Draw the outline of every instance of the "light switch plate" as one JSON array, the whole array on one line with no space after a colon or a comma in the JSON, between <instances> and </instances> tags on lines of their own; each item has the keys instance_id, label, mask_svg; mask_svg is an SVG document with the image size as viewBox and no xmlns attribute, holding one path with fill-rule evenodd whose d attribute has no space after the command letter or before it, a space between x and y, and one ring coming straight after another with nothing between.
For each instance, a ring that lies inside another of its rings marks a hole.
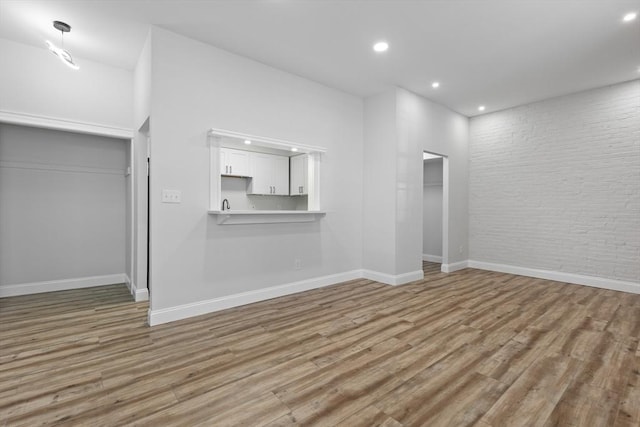
<instances>
[{"instance_id":1,"label":"light switch plate","mask_svg":"<svg viewBox=\"0 0 640 427\"><path fill-rule=\"evenodd\" d=\"M181 203L181 191L179 190L171 190L163 189L162 192L162 200L161 198L162 203Z\"/></svg>"}]
</instances>

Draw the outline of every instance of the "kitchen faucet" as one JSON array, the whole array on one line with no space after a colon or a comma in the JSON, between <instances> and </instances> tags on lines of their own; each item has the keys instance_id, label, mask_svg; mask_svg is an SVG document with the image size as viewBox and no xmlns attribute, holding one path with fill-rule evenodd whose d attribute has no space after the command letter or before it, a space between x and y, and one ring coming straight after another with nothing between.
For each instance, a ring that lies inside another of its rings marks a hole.
<instances>
[{"instance_id":1,"label":"kitchen faucet","mask_svg":"<svg viewBox=\"0 0 640 427\"><path fill-rule=\"evenodd\" d=\"M224 212L225 208L225 202L226 204L226 209L229 210L230 210L230 207L228 199L224 199L222 202L222 209Z\"/></svg>"}]
</instances>

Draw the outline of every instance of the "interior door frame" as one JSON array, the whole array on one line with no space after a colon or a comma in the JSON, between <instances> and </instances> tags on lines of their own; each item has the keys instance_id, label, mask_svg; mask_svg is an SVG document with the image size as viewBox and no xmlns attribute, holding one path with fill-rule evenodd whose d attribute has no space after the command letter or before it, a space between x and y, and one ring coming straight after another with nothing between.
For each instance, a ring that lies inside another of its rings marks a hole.
<instances>
[{"instance_id":1,"label":"interior door frame","mask_svg":"<svg viewBox=\"0 0 640 427\"><path fill-rule=\"evenodd\" d=\"M442 176L442 221L441 225L442 229L442 246L441 265L447 265L449 260L449 161L448 156L432 151L426 150L422 150L422 152L438 156L442 158L443 165ZM422 235L421 238L424 239L424 189L423 187L422 196L422 204L421 202L422 212L421 231ZM424 157L421 175L423 186L424 184ZM421 258L424 253L424 245L423 243Z\"/></svg>"}]
</instances>

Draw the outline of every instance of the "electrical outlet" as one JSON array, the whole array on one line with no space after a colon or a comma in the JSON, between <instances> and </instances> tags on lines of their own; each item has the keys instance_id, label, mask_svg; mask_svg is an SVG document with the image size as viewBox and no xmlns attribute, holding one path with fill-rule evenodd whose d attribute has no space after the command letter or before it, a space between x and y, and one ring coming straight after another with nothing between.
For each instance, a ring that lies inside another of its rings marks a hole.
<instances>
[{"instance_id":1,"label":"electrical outlet","mask_svg":"<svg viewBox=\"0 0 640 427\"><path fill-rule=\"evenodd\" d=\"M171 190L163 189L162 191L162 195L161 199L162 203L181 203L181 191L179 190Z\"/></svg>"},{"instance_id":2,"label":"electrical outlet","mask_svg":"<svg viewBox=\"0 0 640 427\"><path fill-rule=\"evenodd\" d=\"M302 263L300 258L295 258L294 261L294 269L296 270L300 270L302 267Z\"/></svg>"}]
</instances>

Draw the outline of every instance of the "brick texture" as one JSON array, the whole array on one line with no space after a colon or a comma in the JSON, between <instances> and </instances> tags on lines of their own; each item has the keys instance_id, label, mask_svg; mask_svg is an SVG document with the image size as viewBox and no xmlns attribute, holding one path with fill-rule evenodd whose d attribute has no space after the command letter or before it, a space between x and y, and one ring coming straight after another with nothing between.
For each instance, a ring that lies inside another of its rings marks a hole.
<instances>
[{"instance_id":1,"label":"brick texture","mask_svg":"<svg viewBox=\"0 0 640 427\"><path fill-rule=\"evenodd\" d=\"M481 261L636 282L640 282L640 80L624 83L552 99L472 118L470 122L470 162L469 239L470 259Z\"/></svg>"}]
</instances>

